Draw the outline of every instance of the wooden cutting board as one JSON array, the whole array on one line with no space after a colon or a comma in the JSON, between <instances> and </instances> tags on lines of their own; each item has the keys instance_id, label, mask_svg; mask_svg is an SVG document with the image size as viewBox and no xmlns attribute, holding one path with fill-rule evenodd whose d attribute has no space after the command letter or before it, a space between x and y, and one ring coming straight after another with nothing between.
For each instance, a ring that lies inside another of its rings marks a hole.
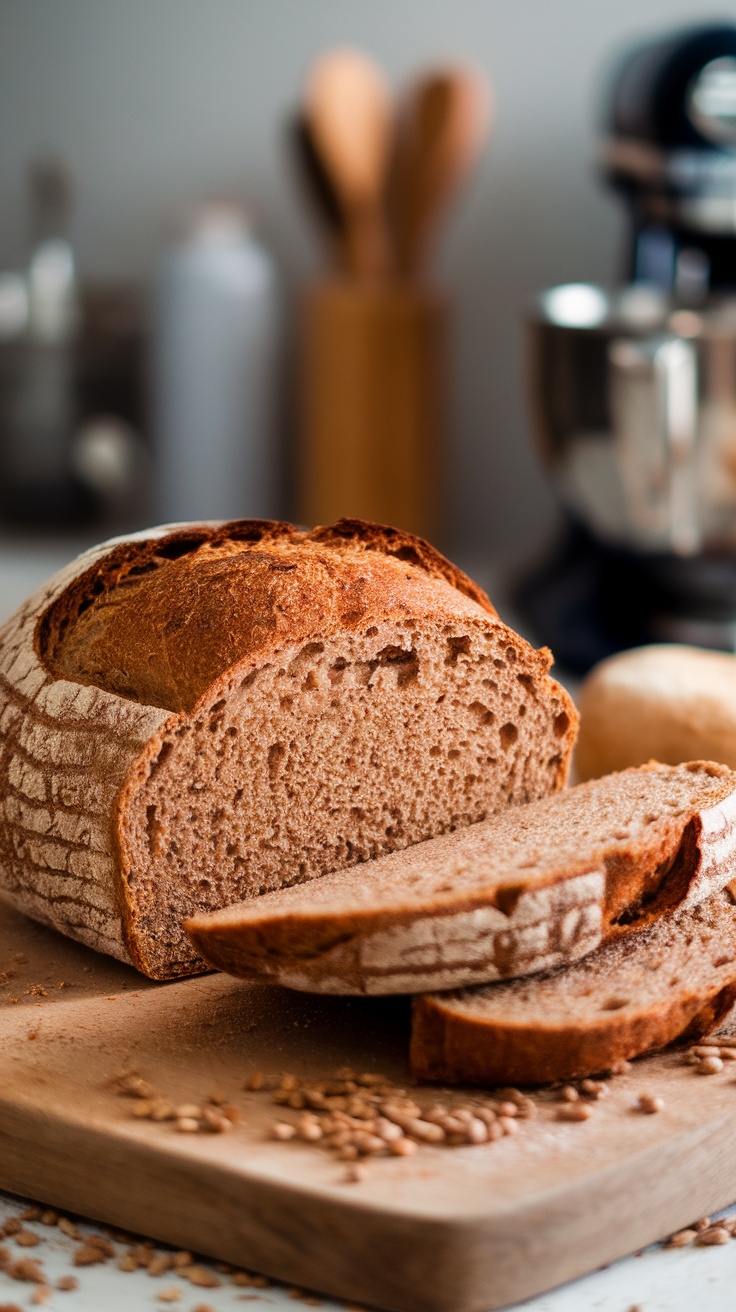
<instances>
[{"instance_id":1,"label":"wooden cutting board","mask_svg":"<svg viewBox=\"0 0 736 1312\"><path fill-rule=\"evenodd\" d=\"M591 1120L575 1124L556 1121L558 1106L550 1101L512 1137L478 1147L422 1149L415 1157L374 1160L367 1178L356 1185L343 1182L344 1166L311 1144L273 1142L267 1132L279 1112L268 1093L246 1093L242 1085L253 1070L326 1078L344 1063L407 1083L408 1006L404 1000L320 999L246 985L219 975L158 985L27 920L0 901L0 1187L320 1291L402 1312L481 1312L532 1295L655 1240L736 1199L736 1062L717 1077L700 1077L674 1053L637 1062L629 1074L611 1080L609 1097L595 1104ZM134 1069L175 1102L200 1101L220 1091L243 1112L243 1120L227 1135L179 1135L170 1124L138 1121L114 1088L115 1077ZM663 1113L646 1116L631 1109L642 1091L660 1094L667 1104Z\"/></svg>"}]
</instances>

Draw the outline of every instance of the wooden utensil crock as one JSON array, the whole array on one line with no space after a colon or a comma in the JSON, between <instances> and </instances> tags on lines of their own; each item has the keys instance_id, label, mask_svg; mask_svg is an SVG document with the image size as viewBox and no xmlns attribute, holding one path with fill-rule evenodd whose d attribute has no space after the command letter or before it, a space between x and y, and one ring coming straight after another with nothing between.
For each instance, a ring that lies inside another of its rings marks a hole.
<instances>
[{"instance_id":1,"label":"wooden utensil crock","mask_svg":"<svg viewBox=\"0 0 736 1312\"><path fill-rule=\"evenodd\" d=\"M301 321L301 350L300 519L307 524L329 523L342 516L357 517L395 525L433 539L438 535L442 445L445 405L445 353L448 305L445 297L428 287L394 281L359 281L345 278L316 283L304 296Z\"/></svg>"}]
</instances>

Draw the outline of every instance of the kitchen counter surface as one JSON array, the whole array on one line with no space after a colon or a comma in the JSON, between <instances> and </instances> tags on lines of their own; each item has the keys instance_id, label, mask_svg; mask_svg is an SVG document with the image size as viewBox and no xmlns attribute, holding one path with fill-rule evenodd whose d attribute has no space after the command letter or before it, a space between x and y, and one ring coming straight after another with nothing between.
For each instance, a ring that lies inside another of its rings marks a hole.
<instances>
[{"instance_id":1,"label":"kitchen counter surface","mask_svg":"<svg viewBox=\"0 0 736 1312\"><path fill-rule=\"evenodd\" d=\"M37 1246L17 1247L12 1235L5 1242L13 1262L20 1258L41 1260L46 1279L52 1288L61 1277L75 1276L79 1286L72 1290L52 1290L48 1296L33 1283L15 1280L0 1271L0 1312L43 1306L54 1312L129 1312L134 1309L171 1307L181 1312L233 1312L247 1305L256 1312L318 1306L329 1312L349 1305L272 1284L267 1287L234 1285L229 1273L217 1273L213 1264L202 1263L212 1283L195 1286L169 1272L153 1278L143 1268L133 1272L118 1269L117 1261L127 1249L115 1242L115 1255L99 1265L75 1267L72 1260L81 1240L32 1219L23 1226L40 1237ZM736 1305L734 1291L736 1280L736 1239L722 1246L668 1250L657 1245L557 1290L517 1306L529 1312L671 1312L731 1312ZM0 542L0 623L26 595L75 554L76 544ZM0 1226L29 1204L0 1193ZM469 561L465 564L486 587L498 572L477 568ZM97 1228L80 1222L81 1234L101 1233Z\"/></svg>"},{"instance_id":2,"label":"kitchen counter surface","mask_svg":"<svg viewBox=\"0 0 736 1312\"><path fill-rule=\"evenodd\" d=\"M75 1267L72 1260L82 1241L38 1222L26 1221L23 1227L41 1237L36 1248L17 1248L12 1238L5 1241L13 1257L40 1260L51 1287L62 1277L75 1276L79 1287L71 1291L52 1290L46 1302L34 1303L36 1285L19 1282L0 1272L0 1312L15 1312L40 1305L52 1312L126 1312L171 1308L179 1312L234 1312L247 1306L253 1312L295 1312L304 1307L319 1307L328 1312L351 1308L358 1312L358 1307L274 1284L266 1288L234 1286L230 1275L216 1272L214 1264L202 1263L204 1269L219 1285L194 1287L170 1271L152 1278L144 1269L132 1272L118 1270L114 1257L96 1266ZM694 1312L733 1312L736 1275L736 1240L722 1246L669 1250L657 1245L554 1291L510 1308L506 1312ZM0 1225L28 1204L0 1193ZM102 1233L95 1227L79 1223L80 1236ZM119 1243L114 1244L118 1257L127 1250ZM736 1207L729 1214L736 1217Z\"/></svg>"}]
</instances>

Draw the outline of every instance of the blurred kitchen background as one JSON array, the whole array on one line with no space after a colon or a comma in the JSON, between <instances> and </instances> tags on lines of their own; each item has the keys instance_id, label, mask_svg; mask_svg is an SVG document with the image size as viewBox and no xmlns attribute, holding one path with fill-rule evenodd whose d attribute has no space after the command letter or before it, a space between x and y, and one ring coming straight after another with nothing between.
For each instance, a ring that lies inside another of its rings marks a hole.
<instances>
[{"instance_id":1,"label":"blurred kitchen background","mask_svg":"<svg viewBox=\"0 0 736 1312\"><path fill-rule=\"evenodd\" d=\"M382 469L399 459L394 416L411 412L415 447L427 433L429 460L414 448L399 452L414 492L428 466L431 477L418 502L398 496L400 460L373 502L402 527L422 529L485 578L503 561L552 563L560 553L560 505L533 438L534 388L525 327L535 295L559 283L617 284L625 278L631 224L621 200L602 181L599 153L603 108L616 64L629 46L693 23L736 21L736 4L713 16L692 0L619 0L615 6L568 0L122 0L0 0L0 609L2 613L77 546L162 518L245 514L316 520L341 492L309 485L315 468L327 482L340 460L340 432L358 443L372 439L349 426L375 402L375 424L383 434ZM476 97L468 161L419 274L405 267L386 282L376 237L346 255L335 232L330 189L296 119L319 103L314 63L337 46L360 50L376 62L392 95L401 96L423 70L467 67ZM517 595L534 633L559 645L574 630L565 659L581 668L631 636L578 630L600 580L580 569L579 550L572 583L532 571ZM736 630L736 582L729 562L728 583L705 607L688 602L689 639L728 646ZM651 542L630 535L625 548L688 559L704 549L679 522ZM252 449L248 468L222 446L239 422ZM690 265L692 299L704 292L697 251ZM342 486L373 477L358 461ZM348 284L325 275L348 262ZM717 146L730 161L736 136ZM557 632L549 611L566 616L562 632ZM347 382L363 370L354 400ZM736 200L727 221L736 234Z\"/></svg>"}]
</instances>

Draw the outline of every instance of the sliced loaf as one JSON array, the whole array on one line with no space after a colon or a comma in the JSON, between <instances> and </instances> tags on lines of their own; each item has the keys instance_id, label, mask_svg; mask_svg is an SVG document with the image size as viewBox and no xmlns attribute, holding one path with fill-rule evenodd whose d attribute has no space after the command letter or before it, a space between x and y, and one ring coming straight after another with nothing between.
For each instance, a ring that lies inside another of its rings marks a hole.
<instances>
[{"instance_id":1,"label":"sliced loaf","mask_svg":"<svg viewBox=\"0 0 736 1312\"><path fill-rule=\"evenodd\" d=\"M694 1039L714 1030L736 999L736 907L730 894L723 890L701 905L667 915L637 935L607 944L572 966L532 978L414 999L410 1064L415 1075L422 1079L487 1084L537 1084L609 1071L616 1063L663 1047L678 1038Z\"/></svg>"},{"instance_id":2,"label":"sliced loaf","mask_svg":"<svg viewBox=\"0 0 736 1312\"><path fill-rule=\"evenodd\" d=\"M72 564L26 603L0 632L0 884L18 908L161 979L206 968L183 930L183 918L353 864L486 818L511 803L525 803L564 786L578 719L569 697L549 676L550 652L538 652L501 622L483 591L421 539L393 529L348 520L306 534L287 524L242 521L166 527L99 547Z\"/></svg>"},{"instance_id":3,"label":"sliced loaf","mask_svg":"<svg viewBox=\"0 0 736 1312\"><path fill-rule=\"evenodd\" d=\"M196 951L216 967L236 975L307 991L346 994L416 993L524 975L576 960L611 936L641 926L666 911L704 899L736 875L736 775L724 766L698 761L678 768L652 764L587 783L503 814L494 819L326 877L308 886L276 892L187 922Z\"/></svg>"}]
</instances>

